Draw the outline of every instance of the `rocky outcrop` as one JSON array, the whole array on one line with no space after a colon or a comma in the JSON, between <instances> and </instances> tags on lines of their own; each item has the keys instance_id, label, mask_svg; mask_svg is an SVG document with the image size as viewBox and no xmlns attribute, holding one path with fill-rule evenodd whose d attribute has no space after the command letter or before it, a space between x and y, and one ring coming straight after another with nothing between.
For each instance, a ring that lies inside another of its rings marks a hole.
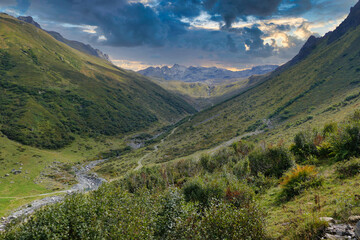
<instances>
[{"instance_id":1,"label":"rocky outcrop","mask_svg":"<svg viewBox=\"0 0 360 240\"><path fill-rule=\"evenodd\" d=\"M346 19L332 32L329 32L326 36L325 34L325 38L328 37L328 44L330 44L335 41L342 37L345 33L354 28L358 27L360 24L360 0L355 6L351 8L350 13Z\"/></svg>"},{"instance_id":2,"label":"rocky outcrop","mask_svg":"<svg viewBox=\"0 0 360 240\"><path fill-rule=\"evenodd\" d=\"M34 20L31 16L19 16L18 19L25 22L29 23L40 29L42 29L40 25L35 21Z\"/></svg>"},{"instance_id":3,"label":"rocky outcrop","mask_svg":"<svg viewBox=\"0 0 360 240\"><path fill-rule=\"evenodd\" d=\"M360 239L360 216L352 216L350 217L349 217L347 223L340 223L332 218L330 217L324 217L320 218L320 220L328 222L329 226L326 230L323 239L341 240L348 239L353 240Z\"/></svg>"}]
</instances>

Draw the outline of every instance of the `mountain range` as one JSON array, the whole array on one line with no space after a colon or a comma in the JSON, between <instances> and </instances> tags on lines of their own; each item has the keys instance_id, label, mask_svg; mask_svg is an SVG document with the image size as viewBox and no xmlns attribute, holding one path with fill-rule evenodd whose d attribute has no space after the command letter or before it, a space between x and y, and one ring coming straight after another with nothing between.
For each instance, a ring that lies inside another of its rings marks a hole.
<instances>
[{"instance_id":1,"label":"mountain range","mask_svg":"<svg viewBox=\"0 0 360 240\"><path fill-rule=\"evenodd\" d=\"M250 69L239 71L232 71L225 69L214 67L209 68L205 67L187 67L176 64L171 67L166 66L162 67L150 67L146 69L137 72L148 77L157 78L155 79L171 80L187 82L203 82L209 80L217 80L219 81L243 78L247 78L253 75L260 75L268 73L274 70L279 66L275 65L271 65L257 66Z\"/></svg>"}]
</instances>

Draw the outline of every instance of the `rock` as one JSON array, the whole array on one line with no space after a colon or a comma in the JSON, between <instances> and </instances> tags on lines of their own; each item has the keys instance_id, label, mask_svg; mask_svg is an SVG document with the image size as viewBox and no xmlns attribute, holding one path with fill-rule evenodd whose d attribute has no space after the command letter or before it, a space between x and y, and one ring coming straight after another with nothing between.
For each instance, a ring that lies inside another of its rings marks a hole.
<instances>
[{"instance_id":1,"label":"rock","mask_svg":"<svg viewBox=\"0 0 360 240\"><path fill-rule=\"evenodd\" d=\"M20 170L16 170L12 173L15 175L21 174L23 172Z\"/></svg>"},{"instance_id":2,"label":"rock","mask_svg":"<svg viewBox=\"0 0 360 240\"><path fill-rule=\"evenodd\" d=\"M7 219L5 217L1 217L1 220L4 221Z\"/></svg>"},{"instance_id":3,"label":"rock","mask_svg":"<svg viewBox=\"0 0 360 240\"><path fill-rule=\"evenodd\" d=\"M349 222L352 223L356 223L360 221L360 216L350 216L348 219Z\"/></svg>"},{"instance_id":4,"label":"rock","mask_svg":"<svg viewBox=\"0 0 360 240\"><path fill-rule=\"evenodd\" d=\"M354 229L355 231L355 236L358 238L356 239L360 239L360 221L358 221Z\"/></svg>"},{"instance_id":5,"label":"rock","mask_svg":"<svg viewBox=\"0 0 360 240\"><path fill-rule=\"evenodd\" d=\"M5 177L11 176L9 174L5 174Z\"/></svg>"},{"instance_id":6,"label":"rock","mask_svg":"<svg viewBox=\"0 0 360 240\"><path fill-rule=\"evenodd\" d=\"M320 217L320 220L323 221L330 223L335 223L335 220L333 218L329 217Z\"/></svg>"},{"instance_id":7,"label":"rock","mask_svg":"<svg viewBox=\"0 0 360 240\"><path fill-rule=\"evenodd\" d=\"M324 237L324 239L335 240L337 240L341 238L340 236L333 235L326 233Z\"/></svg>"}]
</instances>

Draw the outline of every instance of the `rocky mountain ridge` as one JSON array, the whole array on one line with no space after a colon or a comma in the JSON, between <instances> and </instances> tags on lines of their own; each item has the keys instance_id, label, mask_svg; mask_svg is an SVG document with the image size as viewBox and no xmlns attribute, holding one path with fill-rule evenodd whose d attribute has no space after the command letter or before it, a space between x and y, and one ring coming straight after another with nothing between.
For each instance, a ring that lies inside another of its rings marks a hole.
<instances>
[{"instance_id":1,"label":"rocky mountain ridge","mask_svg":"<svg viewBox=\"0 0 360 240\"><path fill-rule=\"evenodd\" d=\"M93 48L91 45L82 43L82 42L71 40L69 40L63 37L60 33L53 31L49 31L42 29L42 27L30 16L19 16L18 19L33 25L36 27L45 31L57 40L64 43L69 46L75 49L90 55L95 56L108 61L111 62L109 56L98 49Z\"/></svg>"}]
</instances>

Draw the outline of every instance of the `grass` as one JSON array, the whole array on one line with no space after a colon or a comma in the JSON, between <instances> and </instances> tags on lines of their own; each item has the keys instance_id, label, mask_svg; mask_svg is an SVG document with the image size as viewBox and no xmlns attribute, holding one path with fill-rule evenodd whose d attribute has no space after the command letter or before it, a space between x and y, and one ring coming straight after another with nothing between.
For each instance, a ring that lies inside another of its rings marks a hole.
<instances>
[{"instance_id":1,"label":"grass","mask_svg":"<svg viewBox=\"0 0 360 240\"><path fill-rule=\"evenodd\" d=\"M293 200L282 204L278 204L273 200L281 191L280 187L273 188L271 189L263 195L259 196L259 202L267 212L272 213L267 215L267 232L275 239L291 239L287 234L290 228L293 228L295 223L296 217L303 215L307 215L311 218L313 214L317 217L335 217L335 219L342 220L337 218L336 213L339 209L342 201L353 198L358 194L357 190L359 185L360 175L340 182L335 173L332 165L330 166L321 167L320 173L324 178L324 185L320 188L308 190ZM360 215L360 207L354 207L352 210L352 215Z\"/></svg>"},{"instance_id":2,"label":"grass","mask_svg":"<svg viewBox=\"0 0 360 240\"><path fill-rule=\"evenodd\" d=\"M67 184L61 184L51 179L40 179L39 177L46 167L53 165L53 162L60 162L72 165L86 161L98 159L97 155L106 150L123 148L126 145L123 139L114 137L112 138L101 138L96 141L90 138L82 138L78 137L72 144L65 148L60 150L46 150L22 145L8 139L3 135L0 139L0 157L1 161L0 176L0 199L2 199L0 207L0 215L7 213L13 209L31 201L33 198L24 198L22 197L32 196L40 194L48 193L69 188ZM14 176L11 172L12 168L17 170L21 167L22 173ZM6 178L5 174L10 174Z\"/></svg>"}]
</instances>

